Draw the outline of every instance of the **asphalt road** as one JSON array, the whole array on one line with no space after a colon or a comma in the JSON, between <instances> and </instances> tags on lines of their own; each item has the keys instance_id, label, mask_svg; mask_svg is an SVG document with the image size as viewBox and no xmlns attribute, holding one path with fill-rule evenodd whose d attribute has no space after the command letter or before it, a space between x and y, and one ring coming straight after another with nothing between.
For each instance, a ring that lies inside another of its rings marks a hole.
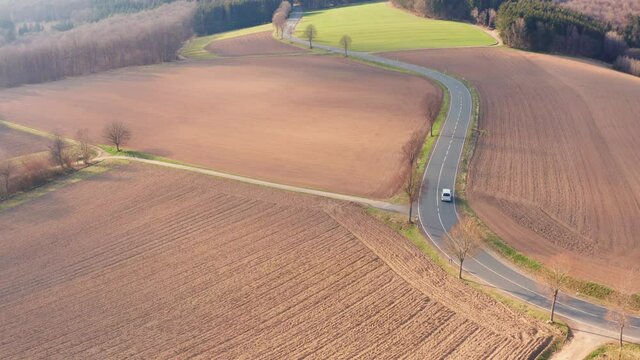
<instances>
[{"instance_id":1,"label":"asphalt road","mask_svg":"<svg viewBox=\"0 0 640 360\"><path fill-rule=\"evenodd\" d=\"M387 65L417 73L442 83L450 93L450 110L441 130L424 175L418 207L419 218L424 231L436 247L448 257L443 245L450 229L459 219L455 203L444 203L439 200L439 193L442 188L455 189L455 182L467 132L470 125L472 112L472 97L466 86L457 79L431 69L361 52L350 52L349 56L363 60ZM464 264L465 271L474 275L487 285L508 293L532 305L546 309L550 308L546 288L529 277L517 271L489 251L481 250L474 258L466 260ZM601 306L562 293L556 307L556 314L569 320L574 327L597 328L599 333L606 336L616 336L615 328L605 320L607 309ZM289 18L285 34L291 41L307 45L307 41L295 38L292 34L302 15L301 11L294 11ZM640 342L640 318L632 317L630 326L625 330L625 338L630 341ZM313 46L328 51L343 54L343 49L320 45Z\"/></svg>"}]
</instances>

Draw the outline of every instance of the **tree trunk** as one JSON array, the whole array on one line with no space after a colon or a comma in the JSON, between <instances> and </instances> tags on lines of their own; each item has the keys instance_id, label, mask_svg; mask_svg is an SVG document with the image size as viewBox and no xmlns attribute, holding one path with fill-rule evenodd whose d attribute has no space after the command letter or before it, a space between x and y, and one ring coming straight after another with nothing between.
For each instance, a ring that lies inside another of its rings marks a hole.
<instances>
[{"instance_id":1,"label":"tree trunk","mask_svg":"<svg viewBox=\"0 0 640 360\"><path fill-rule=\"evenodd\" d=\"M558 291L558 289L555 289L553 295L551 311L550 321L553 323L554 321L554 316L556 303Z\"/></svg>"},{"instance_id":2,"label":"tree trunk","mask_svg":"<svg viewBox=\"0 0 640 360\"><path fill-rule=\"evenodd\" d=\"M309 40L309 45L310 49L314 48L312 46L312 41L310 37Z\"/></svg>"},{"instance_id":3,"label":"tree trunk","mask_svg":"<svg viewBox=\"0 0 640 360\"><path fill-rule=\"evenodd\" d=\"M462 275L463 267L463 260L460 260L459 263L459 279L463 279Z\"/></svg>"},{"instance_id":4,"label":"tree trunk","mask_svg":"<svg viewBox=\"0 0 640 360\"><path fill-rule=\"evenodd\" d=\"M433 137L433 128L435 119L433 119L430 124L430 136Z\"/></svg>"},{"instance_id":5,"label":"tree trunk","mask_svg":"<svg viewBox=\"0 0 640 360\"><path fill-rule=\"evenodd\" d=\"M624 326L623 324L620 328L619 343L621 349L622 349L623 343L623 334Z\"/></svg>"},{"instance_id":6,"label":"tree trunk","mask_svg":"<svg viewBox=\"0 0 640 360\"><path fill-rule=\"evenodd\" d=\"M409 208L409 222L411 225L412 221L412 215L413 205L410 201Z\"/></svg>"}]
</instances>

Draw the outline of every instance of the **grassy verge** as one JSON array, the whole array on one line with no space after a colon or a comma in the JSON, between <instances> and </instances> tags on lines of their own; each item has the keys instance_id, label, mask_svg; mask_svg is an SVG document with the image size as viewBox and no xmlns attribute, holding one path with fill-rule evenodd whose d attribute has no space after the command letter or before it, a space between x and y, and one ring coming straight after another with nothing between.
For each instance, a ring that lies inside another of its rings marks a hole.
<instances>
[{"instance_id":1,"label":"grassy verge","mask_svg":"<svg viewBox=\"0 0 640 360\"><path fill-rule=\"evenodd\" d=\"M48 139L53 139L54 137L52 134L42 131L21 125L0 119L0 125L4 126L10 129L27 133Z\"/></svg>"},{"instance_id":2,"label":"grassy verge","mask_svg":"<svg viewBox=\"0 0 640 360\"><path fill-rule=\"evenodd\" d=\"M407 220L406 215L386 211L371 207L367 207L366 209L369 214L381 221L409 240L431 260L452 276L457 276L456 271L451 266L447 266L447 262L443 259L437 250L431 246L417 225L408 223Z\"/></svg>"},{"instance_id":3,"label":"grassy verge","mask_svg":"<svg viewBox=\"0 0 640 360\"><path fill-rule=\"evenodd\" d=\"M128 162L121 160L116 161L110 160L108 161L104 161L81 169L69 174L52 180L46 184L26 192L20 192L1 202L0 203L0 212L16 207L29 201L40 197L67 186L103 173Z\"/></svg>"},{"instance_id":4,"label":"grassy verge","mask_svg":"<svg viewBox=\"0 0 640 360\"><path fill-rule=\"evenodd\" d=\"M317 43L339 47L339 39L347 33L353 40L353 51L387 51L432 48L441 48L494 45L496 41L489 35L472 25L458 22L426 19L393 7L385 2L375 2L362 4L346 6L324 10L306 12L296 30L296 36L302 39L305 27L309 24L314 24L318 32Z\"/></svg>"},{"instance_id":5,"label":"grassy verge","mask_svg":"<svg viewBox=\"0 0 640 360\"><path fill-rule=\"evenodd\" d=\"M212 59L217 57L215 54L211 53L204 48L212 42L218 40L223 40L232 38L266 31L273 30L272 24L265 24L252 27L236 30L195 38L187 42L179 52L180 55L186 58L197 59Z\"/></svg>"},{"instance_id":6,"label":"grassy verge","mask_svg":"<svg viewBox=\"0 0 640 360\"><path fill-rule=\"evenodd\" d=\"M432 261L457 281L457 268L448 263L437 249L433 247L430 241L424 237L423 233L417 225L407 223L405 215L397 214L374 208L369 207L365 210L372 216L380 220L410 241L424 254ZM513 298L502 293L472 281L462 280L468 285L489 295L510 309L520 314L545 322L549 317L547 312L529 305L519 300ZM560 350L566 342L569 333L569 329L568 325L562 322L557 322L551 325L557 330L553 341L537 359L549 359L551 355Z\"/></svg>"},{"instance_id":7,"label":"grassy verge","mask_svg":"<svg viewBox=\"0 0 640 360\"><path fill-rule=\"evenodd\" d=\"M459 174L456 183L456 195L457 206L462 210L464 214L473 218L480 224L484 234L484 241L496 252L521 269L539 278L549 271L542 263L519 252L504 241L479 219L466 200L466 190L468 177L469 165L472 160L478 138L487 135L479 127L478 122L480 114L479 101L479 94L476 88L466 81L462 80L470 90L474 105L472 120L466 142ZM601 304L606 304L609 297L616 292L607 286L590 281L582 280L570 277L565 286L565 292L577 294ZM631 307L635 311L640 311L640 293L632 296L633 301Z\"/></svg>"},{"instance_id":8,"label":"grassy verge","mask_svg":"<svg viewBox=\"0 0 640 360\"><path fill-rule=\"evenodd\" d=\"M600 346L586 357L584 360L599 360L610 359L635 360L640 359L640 344L624 344L621 352L618 343L609 343Z\"/></svg>"}]
</instances>

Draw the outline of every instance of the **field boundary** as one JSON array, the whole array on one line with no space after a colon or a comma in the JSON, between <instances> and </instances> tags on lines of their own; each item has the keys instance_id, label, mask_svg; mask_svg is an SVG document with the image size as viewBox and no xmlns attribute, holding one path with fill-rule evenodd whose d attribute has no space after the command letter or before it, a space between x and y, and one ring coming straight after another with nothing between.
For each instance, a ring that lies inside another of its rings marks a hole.
<instances>
[{"instance_id":1,"label":"field boundary","mask_svg":"<svg viewBox=\"0 0 640 360\"><path fill-rule=\"evenodd\" d=\"M65 187L93 177L125 164L128 162L124 160L116 160L114 161L109 161L105 163L99 162L92 164L66 175L53 179L42 185L23 192L19 192L4 200L0 201L0 213L16 207L35 199L56 191Z\"/></svg>"},{"instance_id":2,"label":"field boundary","mask_svg":"<svg viewBox=\"0 0 640 360\"><path fill-rule=\"evenodd\" d=\"M165 161L146 158L121 155L112 155L95 159L97 161L102 160L115 159L128 160L182 170L213 176L220 178L231 180L287 191L317 196L368 205L385 210L402 213L408 212L408 207L376 200L348 195L329 192L287 185L261 180L230 174L218 171L194 166L186 165L174 160Z\"/></svg>"}]
</instances>

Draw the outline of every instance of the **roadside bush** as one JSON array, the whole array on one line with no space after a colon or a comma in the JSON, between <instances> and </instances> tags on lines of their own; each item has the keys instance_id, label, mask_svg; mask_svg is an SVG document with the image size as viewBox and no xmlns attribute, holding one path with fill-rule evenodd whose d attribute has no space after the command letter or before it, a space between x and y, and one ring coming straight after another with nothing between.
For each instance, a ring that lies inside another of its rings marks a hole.
<instances>
[{"instance_id":1,"label":"roadside bush","mask_svg":"<svg viewBox=\"0 0 640 360\"><path fill-rule=\"evenodd\" d=\"M43 185L55 175L57 171L52 169L51 164L47 161L41 158L31 158L22 162L22 167L21 172L16 182L17 184L17 191L27 191L36 187Z\"/></svg>"},{"instance_id":2,"label":"roadside bush","mask_svg":"<svg viewBox=\"0 0 640 360\"><path fill-rule=\"evenodd\" d=\"M582 294L588 295L598 299L605 300L613 294L613 290L603 285L588 281L580 281L577 287L577 291Z\"/></svg>"}]
</instances>

